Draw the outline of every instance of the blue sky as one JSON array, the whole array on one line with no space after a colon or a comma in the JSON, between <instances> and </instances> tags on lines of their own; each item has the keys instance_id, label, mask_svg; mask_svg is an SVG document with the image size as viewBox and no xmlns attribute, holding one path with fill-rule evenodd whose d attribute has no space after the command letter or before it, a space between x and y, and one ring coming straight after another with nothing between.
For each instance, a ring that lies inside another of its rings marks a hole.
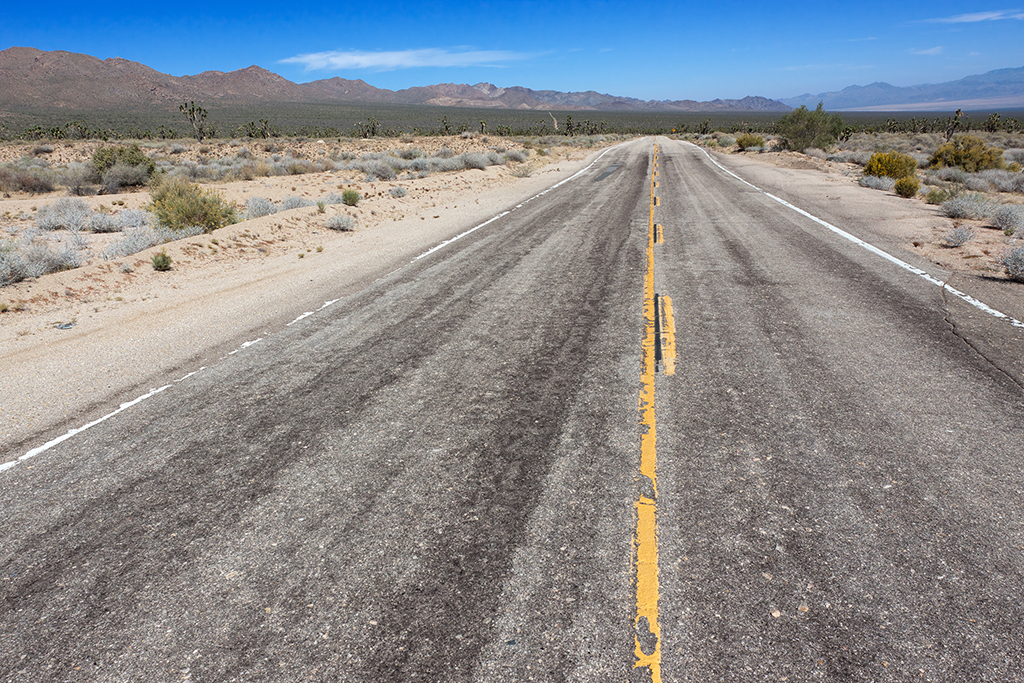
<instances>
[{"instance_id":1,"label":"blue sky","mask_svg":"<svg viewBox=\"0 0 1024 683\"><path fill-rule=\"evenodd\" d=\"M750 94L779 98L883 81L899 86L948 81L999 68L1024 66L1024 2L1021 6L940 0L891 2L864 0L856 3L719 1L687 3L555 0L551 2L490 1L348 2L323 5L255 0L243 4L114 2L92 4L48 2L44 7L9 1L0 12L0 49L16 45L130 59L177 76L209 70L229 71L257 64L298 83L337 75L392 89L443 82L490 83L567 91L589 90L644 99L688 99L739 98Z\"/></svg>"}]
</instances>

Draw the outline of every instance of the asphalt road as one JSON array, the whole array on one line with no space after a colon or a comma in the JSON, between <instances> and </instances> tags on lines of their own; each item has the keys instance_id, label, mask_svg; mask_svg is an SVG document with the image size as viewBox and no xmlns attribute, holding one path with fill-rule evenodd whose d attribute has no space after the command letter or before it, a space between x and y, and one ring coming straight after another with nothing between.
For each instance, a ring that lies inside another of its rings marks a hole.
<instances>
[{"instance_id":1,"label":"asphalt road","mask_svg":"<svg viewBox=\"0 0 1024 683\"><path fill-rule=\"evenodd\" d=\"M648 139L617 147L580 176L466 236L0 474L0 680L7 681L910 681L1024 681L1024 471L1024 382L1007 358L1024 353L1024 331L994 320L730 177L693 147L665 140ZM675 322L656 321L661 370L645 388L648 274L661 309L670 298ZM638 398L649 388L656 416L657 484L642 475L641 442L652 437ZM650 564L657 567L653 617L635 628L651 596ZM675 339L675 373L667 374L665 352ZM656 531L645 527L643 510L656 510ZM652 219L665 239L652 245Z\"/></svg>"}]
</instances>

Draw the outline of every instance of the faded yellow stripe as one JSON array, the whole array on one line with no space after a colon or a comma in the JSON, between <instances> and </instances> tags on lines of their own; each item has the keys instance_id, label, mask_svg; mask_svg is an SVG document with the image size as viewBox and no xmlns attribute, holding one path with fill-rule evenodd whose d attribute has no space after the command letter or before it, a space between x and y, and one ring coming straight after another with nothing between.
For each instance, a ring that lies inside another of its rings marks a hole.
<instances>
[{"instance_id":1,"label":"faded yellow stripe","mask_svg":"<svg viewBox=\"0 0 1024 683\"><path fill-rule=\"evenodd\" d=\"M649 221L644 282L641 386L639 394L639 411L641 450L640 455L640 476L650 482L649 489L644 482L635 508L636 512L633 559L636 588L636 612L634 627L638 635L645 621L655 645L648 654L644 652L639 635L635 636L635 668L648 667L653 683L660 683L661 639L658 611L659 586L656 517L657 482L656 477L656 428L654 395L655 383L655 317L658 313L655 309L654 282L654 252L655 234L654 211L657 201L654 192L655 186L652 174L650 193ZM656 168L659 148L655 144L654 163Z\"/></svg>"},{"instance_id":2,"label":"faded yellow stripe","mask_svg":"<svg viewBox=\"0 0 1024 683\"><path fill-rule=\"evenodd\" d=\"M662 319L661 330L663 342L662 357L665 375L674 375L676 355L676 347L674 317L671 298L663 294L659 299L662 305Z\"/></svg>"}]
</instances>

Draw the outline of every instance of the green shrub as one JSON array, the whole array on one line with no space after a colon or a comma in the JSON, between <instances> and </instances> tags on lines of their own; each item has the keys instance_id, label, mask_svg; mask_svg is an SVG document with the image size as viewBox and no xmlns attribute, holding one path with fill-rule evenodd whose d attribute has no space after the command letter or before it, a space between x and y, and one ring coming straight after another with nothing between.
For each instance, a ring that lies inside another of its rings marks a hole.
<instances>
[{"instance_id":1,"label":"green shrub","mask_svg":"<svg viewBox=\"0 0 1024 683\"><path fill-rule=\"evenodd\" d=\"M939 205L949 199L949 194L945 189L934 188L927 193L926 198L926 203L933 205Z\"/></svg>"},{"instance_id":2,"label":"green shrub","mask_svg":"<svg viewBox=\"0 0 1024 683\"><path fill-rule=\"evenodd\" d=\"M917 163L913 157L897 152L875 152L870 158L863 171L864 175L891 177L897 179L916 175Z\"/></svg>"},{"instance_id":3,"label":"green shrub","mask_svg":"<svg viewBox=\"0 0 1024 683\"><path fill-rule=\"evenodd\" d=\"M813 112L803 106L781 117L775 124L775 131L782 139L786 148L800 152L810 147L825 148L832 146L843 132L844 125L840 114L827 114L823 108L823 103L819 102L818 106Z\"/></svg>"},{"instance_id":4,"label":"green shrub","mask_svg":"<svg viewBox=\"0 0 1024 683\"><path fill-rule=\"evenodd\" d=\"M164 251L151 255L151 261L153 269L157 271L167 271L171 269L172 258Z\"/></svg>"},{"instance_id":5,"label":"green shrub","mask_svg":"<svg viewBox=\"0 0 1024 683\"><path fill-rule=\"evenodd\" d=\"M961 135L941 145L930 159L931 165L936 168L951 167L961 168L970 173L991 169L1002 169L1007 166L1000 149L986 145L980 138L968 135Z\"/></svg>"},{"instance_id":6,"label":"green shrub","mask_svg":"<svg viewBox=\"0 0 1024 683\"><path fill-rule=\"evenodd\" d=\"M345 189L342 194L342 202L348 206L356 206L361 198L358 191L351 189Z\"/></svg>"},{"instance_id":7,"label":"green shrub","mask_svg":"<svg viewBox=\"0 0 1024 683\"><path fill-rule=\"evenodd\" d=\"M92 162L97 171L101 176L109 169L118 164L125 166L141 166L145 168L147 176L152 176L156 167L155 162L144 153L137 143L129 146L104 146L97 149L92 158Z\"/></svg>"},{"instance_id":8,"label":"green shrub","mask_svg":"<svg viewBox=\"0 0 1024 683\"><path fill-rule=\"evenodd\" d=\"M896 179L894 189L897 195L906 198L914 197L918 192L920 188L920 182L915 176L907 176Z\"/></svg>"},{"instance_id":9,"label":"green shrub","mask_svg":"<svg viewBox=\"0 0 1024 683\"><path fill-rule=\"evenodd\" d=\"M208 232L238 221L234 205L225 201L217 191L204 189L182 178L171 178L161 183L154 191L149 209L156 217L158 224L172 230L179 230L193 226L201 227Z\"/></svg>"},{"instance_id":10,"label":"green shrub","mask_svg":"<svg viewBox=\"0 0 1024 683\"><path fill-rule=\"evenodd\" d=\"M739 147L741 151L752 147L764 147L764 140L761 136L749 133L742 135L736 139L736 143Z\"/></svg>"}]
</instances>

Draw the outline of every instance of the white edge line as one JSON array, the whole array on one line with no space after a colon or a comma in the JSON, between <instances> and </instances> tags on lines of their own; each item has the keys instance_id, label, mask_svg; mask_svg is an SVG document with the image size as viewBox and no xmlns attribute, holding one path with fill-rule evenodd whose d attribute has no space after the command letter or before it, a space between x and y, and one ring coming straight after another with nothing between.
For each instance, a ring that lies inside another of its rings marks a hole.
<instances>
[{"instance_id":1,"label":"white edge line","mask_svg":"<svg viewBox=\"0 0 1024 683\"><path fill-rule=\"evenodd\" d=\"M828 229L834 233L901 268L906 270L947 291L969 304L993 317L1007 321L1015 327L1024 329L1024 322L1019 321L991 307L977 299L951 286L928 273L837 227L752 184L723 166L704 149L696 145L692 145L701 152L716 166L722 171L769 198L791 209Z\"/></svg>"},{"instance_id":2,"label":"white edge line","mask_svg":"<svg viewBox=\"0 0 1024 683\"><path fill-rule=\"evenodd\" d=\"M15 460L0 465L0 472L10 469L22 462L32 458L44 452L70 438L84 431L145 400L173 386L169 384L153 390L131 401L121 404L119 408L108 414L78 428L72 429L66 433L44 444L29 451Z\"/></svg>"},{"instance_id":3,"label":"white edge line","mask_svg":"<svg viewBox=\"0 0 1024 683\"><path fill-rule=\"evenodd\" d=\"M518 204L511 209L504 211L481 223L437 245L417 256L410 262L413 263L476 231L524 206L528 203L542 196L579 176L598 163L604 155L625 143L620 143L604 150L589 164L570 176Z\"/></svg>"}]
</instances>

